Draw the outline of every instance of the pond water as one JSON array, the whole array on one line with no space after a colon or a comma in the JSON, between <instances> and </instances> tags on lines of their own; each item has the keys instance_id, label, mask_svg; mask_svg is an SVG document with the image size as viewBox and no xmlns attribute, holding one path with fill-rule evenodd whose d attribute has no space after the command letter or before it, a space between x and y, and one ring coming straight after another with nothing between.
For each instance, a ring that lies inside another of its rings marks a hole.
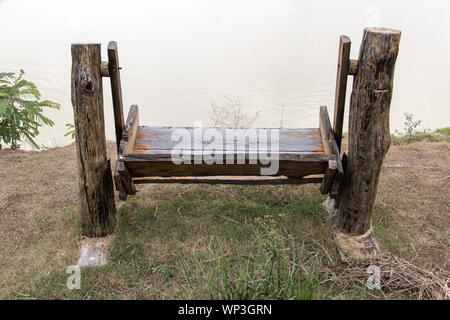
<instances>
[{"instance_id":1,"label":"pond water","mask_svg":"<svg viewBox=\"0 0 450 320\"><path fill-rule=\"evenodd\" d=\"M70 48L72 42L102 42L103 57L105 61L108 40L118 41L125 114L132 103L140 106L140 122L149 125L177 125L192 126L197 121L202 121L203 125L213 125L211 102L221 105L228 98L240 101L243 111L250 114L259 113L253 125L266 127L279 126L281 119L285 127L318 127L319 105L327 105L332 117L339 34L347 34L352 40L351 57L356 60L364 26L380 26L401 29L402 35L395 75L391 115L391 132L403 127L404 113L412 113L416 119L422 119L422 128L435 128L450 125L450 20L448 16L450 2L443 0L421 1L370 1L350 0L346 1L288 0L181 0L147 1L80 0L74 1L44 0L0 0L0 72L15 72L25 69L25 78L37 84L44 98L62 103L61 110L46 113L57 123L53 128L43 128L37 141L44 146L66 145L72 140L64 136L66 123L74 123L70 94L71 57ZM105 117L107 139L114 140L114 128L109 81L104 81ZM352 83L350 79L347 95L347 107Z\"/></svg>"}]
</instances>

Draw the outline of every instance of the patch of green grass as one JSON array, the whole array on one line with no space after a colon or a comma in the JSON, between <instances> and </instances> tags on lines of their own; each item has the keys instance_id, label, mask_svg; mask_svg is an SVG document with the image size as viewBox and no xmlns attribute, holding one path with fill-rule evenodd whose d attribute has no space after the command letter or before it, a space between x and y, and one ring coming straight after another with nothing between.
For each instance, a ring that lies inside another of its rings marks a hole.
<instances>
[{"instance_id":1,"label":"patch of green grass","mask_svg":"<svg viewBox=\"0 0 450 320\"><path fill-rule=\"evenodd\" d=\"M433 142L450 141L450 136L445 135L435 132L422 131L420 132L416 132L410 135L402 136L397 136L393 135L391 136L393 144L396 145L403 145L422 141Z\"/></svg>"},{"instance_id":2,"label":"patch of green grass","mask_svg":"<svg viewBox=\"0 0 450 320\"><path fill-rule=\"evenodd\" d=\"M300 267L304 262L303 247L294 241L293 237L280 232L276 218L284 219L283 215L275 216L266 215L254 219L255 226L253 246L244 251L237 252L233 254L224 250L218 240L213 240L208 243L206 253L182 256L179 262L185 279L184 286L191 297L198 297L198 290L203 288L200 298L223 299L315 299L323 297L320 286L320 280L313 267L309 274L305 274Z\"/></svg>"},{"instance_id":3,"label":"patch of green grass","mask_svg":"<svg viewBox=\"0 0 450 320\"><path fill-rule=\"evenodd\" d=\"M441 128L436 130L432 132L428 130L419 131L415 131L407 134L397 134L391 135L391 140L394 145L404 145L416 142L424 141L429 142L441 142L443 141L450 142L450 127Z\"/></svg>"},{"instance_id":4,"label":"patch of green grass","mask_svg":"<svg viewBox=\"0 0 450 320\"><path fill-rule=\"evenodd\" d=\"M317 242L326 247L332 243L331 233L321 231L330 229L326 213L321 204L324 198L320 194L293 187L261 187L258 191L251 188L233 188L211 187L206 194L204 189L193 186L182 192L178 189L169 190L171 194L154 192L155 198L149 204L147 195L130 197L119 212L117 230L109 249L108 266L81 269L81 290L69 290L66 286L68 274L63 270L57 270L41 276L38 280L16 288L22 296L13 293L13 297L64 299L108 299L112 298L181 299L219 298L234 299L315 299L325 297L327 287L320 286L320 273L315 270L321 259L311 258L310 251L306 255L304 250ZM225 191L229 200L225 200L220 197Z\"/></svg>"},{"instance_id":5,"label":"patch of green grass","mask_svg":"<svg viewBox=\"0 0 450 320\"><path fill-rule=\"evenodd\" d=\"M373 221L372 219L375 234L383 250L391 252L403 256L411 254L408 238L408 230L407 226L401 224L396 217L397 217L396 210L390 207L380 207L374 206Z\"/></svg>"},{"instance_id":6,"label":"patch of green grass","mask_svg":"<svg viewBox=\"0 0 450 320\"><path fill-rule=\"evenodd\" d=\"M81 269L81 290L69 290L66 286L68 275L65 270L56 270L40 276L37 280L25 282L11 291L9 298L73 299L318 299L331 298L367 298L383 294L372 292L370 297L354 280L339 280L339 275L329 280L329 266L337 263L339 272L347 272L339 264L339 255L333 238L328 216L322 205L324 198L314 187L268 186L253 188L211 187L207 189L190 186L187 190L182 187L165 190L155 186L147 194L145 190L138 196L129 198L119 211L117 229L109 249L108 266ZM394 213L388 209L377 207L375 211L374 224L376 234L385 250L399 251L404 245L403 240L392 226Z\"/></svg>"},{"instance_id":7,"label":"patch of green grass","mask_svg":"<svg viewBox=\"0 0 450 320\"><path fill-rule=\"evenodd\" d=\"M440 128L434 131L437 133L445 135L450 136L450 127L443 127L445 128Z\"/></svg>"},{"instance_id":8,"label":"patch of green grass","mask_svg":"<svg viewBox=\"0 0 450 320\"><path fill-rule=\"evenodd\" d=\"M404 128L400 131L395 129L395 134L391 135L391 139L394 145L403 145L421 141L433 142L450 141L450 127L438 129L433 132L429 130L418 130L423 120L415 120L412 114L405 113Z\"/></svg>"}]
</instances>

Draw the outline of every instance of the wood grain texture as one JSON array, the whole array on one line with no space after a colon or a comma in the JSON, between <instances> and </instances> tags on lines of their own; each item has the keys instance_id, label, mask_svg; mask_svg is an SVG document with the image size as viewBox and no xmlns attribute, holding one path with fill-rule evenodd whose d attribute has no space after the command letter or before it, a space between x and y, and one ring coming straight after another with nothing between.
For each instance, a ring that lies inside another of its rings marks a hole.
<instances>
[{"instance_id":1,"label":"wood grain texture","mask_svg":"<svg viewBox=\"0 0 450 320\"><path fill-rule=\"evenodd\" d=\"M140 126L134 149L132 153L137 154L151 154L156 150L171 150L178 144L179 140L177 139L172 140L172 135L177 130L184 130L191 138L190 143L192 150L199 149L206 149L211 140L204 141L207 134L210 129L221 134L224 138L218 149L241 151L249 150L249 142L247 138L243 144L238 144L239 137L249 137L246 129L224 128L210 128L206 127L202 128L202 135L199 136L194 133L194 127L158 127ZM274 129L279 131L279 149L280 153L289 152L308 154L323 154L324 152L321 141L320 131L316 128L312 129ZM269 145L272 143L270 131L266 131L267 140ZM259 149L261 141L258 135L255 147ZM259 128L259 130L273 130L273 128ZM225 139L226 135L233 137L229 140Z\"/></svg>"},{"instance_id":2,"label":"wood grain texture","mask_svg":"<svg viewBox=\"0 0 450 320\"><path fill-rule=\"evenodd\" d=\"M392 95L394 68L398 53L401 32L397 30L378 28L366 28L363 35L358 62L358 71L354 78L353 87L350 104L349 133L349 149L347 165L342 193L340 200L338 216L338 227L342 232L359 235L369 230L371 219L382 163L390 144L389 119L390 106Z\"/></svg>"},{"instance_id":3,"label":"wood grain texture","mask_svg":"<svg viewBox=\"0 0 450 320\"><path fill-rule=\"evenodd\" d=\"M326 154L333 154L331 143L332 129L328 114L327 109L325 106L321 106L320 110L319 119L319 126L321 139L325 155Z\"/></svg>"},{"instance_id":4,"label":"wood grain texture","mask_svg":"<svg viewBox=\"0 0 450 320\"><path fill-rule=\"evenodd\" d=\"M348 156L348 151L346 151L342 153L342 156L341 163L343 170L343 172L337 172L335 177L332 183L331 188L329 192L331 198L335 200L335 208L339 207L340 200L339 196L342 192L343 183L345 175Z\"/></svg>"},{"instance_id":5,"label":"wood grain texture","mask_svg":"<svg viewBox=\"0 0 450 320\"><path fill-rule=\"evenodd\" d=\"M137 136L139 127L139 114L137 105L131 105L124 127L124 129L122 134L122 138L119 149L120 150L119 154L128 154L133 152L133 151Z\"/></svg>"},{"instance_id":6,"label":"wood grain texture","mask_svg":"<svg viewBox=\"0 0 450 320\"><path fill-rule=\"evenodd\" d=\"M102 77L109 77L109 66L108 62L104 61L102 61L101 64L101 73Z\"/></svg>"},{"instance_id":7,"label":"wood grain texture","mask_svg":"<svg viewBox=\"0 0 450 320\"><path fill-rule=\"evenodd\" d=\"M123 152L120 156L120 160L124 162L132 177L142 177L157 176L166 177L189 176L218 176L222 175L243 176L250 176L261 175L261 168L267 168L271 165L264 165L259 162L253 164L249 159L260 159L261 152L261 143L259 135L253 131L254 137L253 143L249 144L249 129L219 128L167 127L156 127L140 126L132 153ZM278 149L268 152L270 159L279 162L279 170L277 174L299 179L307 175L324 173L329 160L335 157L331 154L324 154L321 139L320 131L316 129L276 129L278 138ZM176 164L172 161L172 150L179 142L178 138L173 139L172 135L181 129L189 138L189 149L183 151L190 151L190 163ZM204 162L194 164L195 160L211 154L207 149L210 141L203 136L211 129L220 134L223 138L215 147L218 153L214 157L216 163L208 164ZM125 128L131 128L134 111L130 109L130 115L126 123ZM127 141L122 144L122 150L131 150L131 141ZM268 139L269 151L272 142L270 132L264 131ZM123 141L128 136L124 134ZM229 163L231 158L233 163Z\"/></svg>"},{"instance_id":8,"label":"wood grain texture","mask_svg":"<svg viewBox=\"0 0 450 320\"><path fill-rule=\"evenodd\" d=\"M71 95L74 113L76 146L78 159L78 173L80 206L82 230L83 235L90 237L102 237L114 231L116 210L114 200L113 185L110 164L107 158L105 136L102 86L100 44L73 44L71 48L72 54L72 60Z\"/></svg>"},{"instance_id":9,"label":"wood grain texture","mask_svg":"<svg viewBox=\"0 0 450 320\"><path fill-rule=\"evenodd\" d=\"M120 178L120 184L121 184L123 188L123 192L122 199L123 197L125 201L127 195L133 195L137 192L136 191L131 175L128 170L126 166L123 162L124 161L118 161L117 164L117 168L118 174Z\"/></svg>"},{"instance_id":10,"label":"wood grain texture","mask_svg":"<svg viewBox=\"0 0 450 320\"><path fill-rule=\"evenodd\" d=\"M356 75L358 71L358 60L352 59L350 59L350 63L348 73L350 75Z\"/></svg>"},{"instance_id":11,"label":"wood grain texture","mask_svg":"<svg viewBox=\"0 0 450 320\"><path fill-rule=\"evenodd\" d=\"M342 137L343 123L344 117L345 103L347 84L347 78L349 73L350 61L350 56L351 42L349 37L343 35L340 37L339 48L338 63L336 81L335 96L334 117L333 130L337 145L340 149Z\"/></svg>"},{"instance_id":12,"label":"wood grain texture","mask_svg":"<svg viewBox=\"0 0 450 320\"><path fill-rule=\"evenodd\" d=\"M163 160L155 161L134 159L131 157L122 158L132 177L163 176L163 177L180 176L199 176L222 175L227 175L250 176L261 175L261 168L268 167L260 164L204 164L181 164L177 165L172 162L170 158ZM279 169L276 175L283 175L294 178L301 178L308 175L315 174L323 174L328 164L328 160L324 161L317 160L313 161L288 161L279 161Z\"/></svg>"},{"instance_id":13,"label":"wood grain texture","mask_svg":"<svg viewBox=\"0 0 450 320\"><path fill-rule=\"evenodd\" d=\"M319 120L319 124L322 142L326 154L332 155L331 164L329 160L325 173L324 178L322 182L320 190L322 194L329 193L332 185L335 179L342 179L344 173L342 164L340 158L340 151L336 141L334 135L326 106L321 106L320 109Z\"/></svg>"},{"instance_id":14,"label":"wood grain texture","mask_svg":"<svg viewBox=\"0 0 450 320\"><path fill-rule=\"evenodd\" d=\"M133 180L135 184L151 183L167 183L190 184L221 184L244 185L270 185L293 184L320 183L322 179L321 174L316 176L306 177L302 179L294 179L283 176L212 176L194 177L190 176L182 177L156 177L134 178Z\"/></svg>"},{"instance_id":15,"label":"wood grain texture","mask_svg":"<svg viewBox=\"0 0 450 320\"><path fill-rule=\"evenodd\" d=\"M119 62L117 44L115 41L110 41L108 47L108 76L110 77L112 97L114 114L115 127L116 139L117 151L119 154L120 143L122 138L122 134L124 129L124 122L123 105L121 83Z\"/></svg>"},{"instance_id":16,"label":"wood grain texture","mask_svg":"<svg viewBox=\"0 0 450 320\"><path fill-rule=\"evenodd\" d=\"M322 194L326 194L330 191L332 183L336 175L338 168L337 161L335 160L328 160L328 165L324 174L323 180L321 182L320 191Z\"/></svg>"},{"instance_id":17,"label":"wood grain texture","mask_svg":"<svg viewBox=\"0 0 450 320\"><path fill-rule=\"evenodd\" d=\"M122 200L126 200L127 198L127 193L123 183L122 182L122 177L119 173L118 168L120 161L117 161L113 176L114 182L115 187L118 192L119 199Z\"/></svg>"}]
</instances>

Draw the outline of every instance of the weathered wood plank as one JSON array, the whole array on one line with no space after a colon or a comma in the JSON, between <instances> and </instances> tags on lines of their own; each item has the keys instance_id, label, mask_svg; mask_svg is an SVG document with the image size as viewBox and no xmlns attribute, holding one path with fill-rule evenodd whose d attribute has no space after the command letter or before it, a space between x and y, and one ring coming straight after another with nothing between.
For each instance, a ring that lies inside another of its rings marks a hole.
<instances>
[{"instance_id":1,"label":"weathered wood plank","mask_svg":"<svg viewBox=\"0 0 450 320\"><path fill-rule=\"evenodd\" d=\"M356 75L358 71L358 60L352 59L350 59L350 62L348 74L351 75Z\"/></svg>"},{"instance_id":2,"label":"weathered wood plank","mask_svg":"<svg viewBox=\"0 0 450 320\"><path fill-rule=\"evenodd\" d=\"M122 200L126 200L127 196L127 193L125 188L122 182L122 178L118 171L119 163L121 162L117 161L113 176L114 180L115 187L119 194L119 199Z\"/></svg>"},{"instance_id":3,"label":"weathered wood plank","mask_svg":"<svg viewBox=\"0 0 450 320\"><path fill-rule=\"evenodd\" d=\"M401 34L398 30L379 28L365 28L361 45L358 62L358 71L354 78L350 104L349 133L349 149L347 165L338 214L338 226L339 230L348 234L362 235L370 229L371 217L381 169L385 155L390 145L389 114L392 95L394 68L398 53Z\"/></svg>"},{"instance_id":4,"label":"weathered wood plank","mask_svg":"<svg viewBox=\"0 0 450 320\"><path fill-rule=\"evenodd\" d=\"M223 175L231 175L248 176L261 175L261 168L267 168L268 166L257 164L184 164L175 165L170 159L164 161L134 161L127 157L125 163L132 177L137 177L160 176L166 177L177 176L200 176ZM308 175L317 174L323 174L327 166L328 160L326 161L279 161L277 175L283 175L294 178L301 178Z\"/></svg>"},{"instance_id":5,"label":"weathered wood plank","mask_svg":"<svg viewBox=\"0 0 450 320\"><path fill-rule=\"evenodd\" d=\"M334 154L307 154L300 152L280 152L278 153L274 153L267 155L272 159L281 161L304 162L322 162L324 163L331 159L335 159ZM120 159L125 162L134 161L170 161L173 157L171 150L152 150L151 153L139 154L141 153L125 154L121 155ZM221 151L220 156L218 153L215 157L223 163L225 163L228 157L231 155L230 159L235 161L238 159L242 159L247 163L251 159L253 159L260 154L257 152L249 152L241 151L237 152L229 151ZM205 157L209 155L208 151L192 150L188 150L190 154L185 156L187 161L194 162L197 156L201 156Z\"/></svg>"},{"instance_id":6,"label":"weathered wood plank","mask_svg":"<svg viewBox=\"0 0 450 320\"><path fill-rule=\"evenodd\" d=\"M270 151L271 142L270 138L268 145L269 152L262 152L261 150L249 148L249 140L241 145L237 144L238 138L226 139L217 148L217 154L213 153L214 164L198 163L197 159L205 159L205 156L211 156L211 151L206 149L210 141L204 142L202 133L198 138L194 131L200 129L189 127L185 128L167 127L140 127L133 153L124 153L119 157L126 165L133 177L160 176L198 176L221 175L261 175L261 168L267 168L271 165L262 165L259 161L255 164L251 159L261 159L261 154L267 154L272 161L279 161L279 175L285 174L290 177L301 177L312 174L324 174L328 161L335 155L323 153L320 133L318 129L283 129L278 132L279 142L277 150ZM180 141L171 141L173 132L178 129L184 130L191 142L189 146L196 149L182 150L189 153L190 155L182 158L189 161L178 165L173 162L172 150ZM231 129L231 137L246 137L246 129ZM224 137L227 135L227 128L213 128ZM256 134L253 147L260 148L259 140ZM202 128L205 133L209 128ZM270 132L267 136L271 136Z\"/></svg>"},{"instance_id":7,"label":"weathered wood plank","mask_svg":"<svg viewBox=\"0 0 450 320\"><path fill-rule=\"evenodd\" d=\"M102 61L101 64L101 73L102 77L109 77L109 67L108 62L104 61Z\"/></svg>"},{"instance_id":8,"label":"weathered wood plank","mask_svg":"<svg viewBox=\"0 0 450 320\"><path fill-rule=\"evenodd\" d=\"M343 172L337 172L335 177L332 183L330 191L330 198L335 199L335 204L337 208L339 205L339 199L340 201L339 195L341 194L341 190L343 185L344 176L347 169L346 170L346 165L348 157L348 151L346 151L342 154L341 165L342 163Z\"/></svg>"},{"instance_id":9,"label":"weathered wood plank","mask_svg":"<svg viewBox=\"0 0 450 320\"><path fill-rule=\"evenodd\" d=\"M127 194L134 195L136 192L136 190L132 180L132 178L126 166L123 162L124 161L118 161L118 165L117 168L119 175L120 175L122 184Z\"/></svg>"},{"instance_id":10,"label":"weathered wood plank","mask_svg":"<svg viewBox=\"0 0 450 320\"><path fill-rule=\"evenodd\" d=\"M327 194L331 188L332 183L334 179L338 169L337 161L335 160L328 160L328 165L324 174L324 176L321 184L320 191L323 194Z\"/></svg>"},{"instance_id":11,"label":"weathered wood plank","mask_svg":"<svg viewBox=\"0 0 450 320\"><path fill-rule=\"evenodd\" d=\"M294 179L283 176L212 176L194 177L190 176L182 177L154 177L134 178L133 180L135 184L151 183L168 183L191 184L221 184L244 185L270 185L293 184L321 183L322 178L320 175L312 177L306 177L302 179Z\"/></svg>"},{"instance_id":12,"label":"weathered wood plank","mask_svg":"<svg viewBox=\"0 0 450 320\"><path fill-rule=\"evenodd\" d=\"M349 57L350 57L351 42L348 36L343 35L340 37L338 63L336 82L335 95L334 118L334 124L333 126L334 134L338 148L341 146L342 135L344 114L347 83L347 78L349 73L350 61Z\"/></svg>"},{"instance_id":13,"label":"weathered wood plank","mask_svg":"<svg viewBox=\"0 0 450 320\"><path fill-rule=\"evenodd\" d=\"M138 106L133 104L130 108L127 119L125 123L119 150L120 150L120 154L127 154L132 153L136 140L139 127L139 119Z\"/></svg>"},{"instance_id":14,"label":"weathered wood plank","mask_svg":"<svg viewBox=\"0 0 450 320\"><path fill-rule=\"evenodd\" d=\"M117 44L115 41L110 41L108 47L108 76L110 77L112 97L114 113L115 129L116 137L117 151L119 154L120 143L122 138L122 134L124 129L124 122L123 105L119 64Z\"/></svg>"},{"instance_id":15,"label":"weathered wood plank","mask_svg":"<svg viewBox=\"0 0 450 320\"><path fill-rule=\"evenodd\" d=\"M261 143L265 141L263 137L267 137L267 145L270 151L270 146L275 146L272 142L272 132L269 130L274 130L274 137L278 137L278 148L280 152L293 152L309 154L313 153L322 154L323 151L319 129L272 129L261 128L258 130L268 130L258 132L251 129L218 128L168 127L156 127L140 126L133 153L138 154L142 154L151 153L155 150L173 150L182 139L181 134L186 135L189 140L192 150L199 149L207 149L212 141L217 144L214 146L218 149L239 151L255 149L261 149ZM219 134L221 140L217 137L212 138L212 134Z\"/></svg>"},{"instance_id":16,"label":"weathered wood plank","mask_svg":"<svg viewBox=\"0 0 450 320\"><path fill-rule=\"evenodd\" d=\"M332 146L330 144L330 138L332 134L332 130L331 125L328 114L327 109L324 105L320 107L319 120L319 125L321 137L321 139L325 155L326 154L333 154Z\"/></svg>"},{"instance_id":17,"label":"weathered wood plank","mask_svg":"<svg viewBox=\"0 0 450 320\"><path fill-rule=\"evenodd\" d=\"M71 96L74 111L75 133L78 162L78 170L79 192L82 232L84 236L93 237L100 237L112 233L114 229L116 209L115 207L113 185L109 160L107 158L104 119L102 86L100 44L72 44L71 50L72 56Z\"/></svg>"},{"instance_id":18,"label":"weathered wood plank","mask_svg":"<svg viewBox=\"0 0 450 320\"><path fill-rule=\"evenodd\" d=\"M330 163L327 168L324 179L321 186L321 192L324 194L330 192L333 181L337 178L340 179L344 173L342 165L340 158L340 152L335 139L333 132L331 128L331 124L327 110L326 106L321 106L320 111L319 121L319 125L321 132L322 142L326 153L333 155L333 159L336 164L335 170L333 164L330 168Z\"/></svg>"}]
</instances>

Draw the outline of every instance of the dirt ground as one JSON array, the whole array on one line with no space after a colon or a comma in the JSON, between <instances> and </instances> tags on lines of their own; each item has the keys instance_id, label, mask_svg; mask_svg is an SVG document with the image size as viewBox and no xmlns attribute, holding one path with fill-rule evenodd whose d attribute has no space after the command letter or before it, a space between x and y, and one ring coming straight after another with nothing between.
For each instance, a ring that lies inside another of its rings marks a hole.
<instances>
[{"instance_id":1,"label":"dirt ground","mask_svg":"<svg viewBox=\"0 0 450 320\"><path fill-rule=\"evenodd\" d=\"M72 144L66 147L54 148L42 151L0 150L0 248L0 297L19 297L28 295L19 292L17 288L42 278L51 271L75 263L77 259L81 231L77 208L78 204L76 173L77 169L75 146ZM375 208L374 218L377 225L382 225L377 234L383 250L392 252L408 260L429 268L437 268L449 275L450 209L450 144L446 142L420 142L402 146L391 146L384 163ZM115 150L114 143L108 142L108 151L115 162ZM153 185L141 187L144 195L152 191ZM395 239L390 233L395 232Z\"/></svg>"}]
</instances>

